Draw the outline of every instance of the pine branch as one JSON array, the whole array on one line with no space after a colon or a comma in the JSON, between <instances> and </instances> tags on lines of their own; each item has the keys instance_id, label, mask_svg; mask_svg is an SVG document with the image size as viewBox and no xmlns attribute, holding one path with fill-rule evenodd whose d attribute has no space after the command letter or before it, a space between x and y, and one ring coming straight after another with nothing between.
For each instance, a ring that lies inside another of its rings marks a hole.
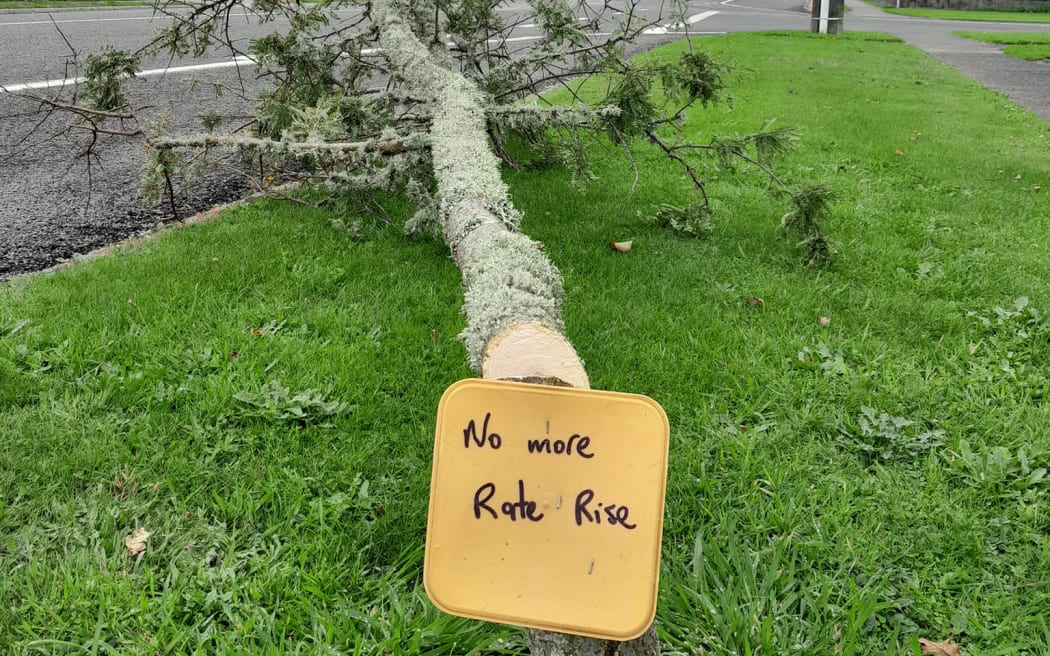
<instances>
[{"instance_id":1,"label":"pine branch","mask_svg":"<svg viewBox=\"0 0 1050 656\"><path fill-rule=\"evenodd\" d=\"M150 145L158 149L189 148L205 148L217 146L232 146L259 150L274 154L305 155L327 154L331 155L350 154L362 154L393 155L402 154L409 151L429 149L429 136L420 133L406 136L402 139L390 139L384 138L355 142L316 142L282 141L237 135L200 135L185 137L161 137L150 140Z\"/></svg>"}]
</instances>

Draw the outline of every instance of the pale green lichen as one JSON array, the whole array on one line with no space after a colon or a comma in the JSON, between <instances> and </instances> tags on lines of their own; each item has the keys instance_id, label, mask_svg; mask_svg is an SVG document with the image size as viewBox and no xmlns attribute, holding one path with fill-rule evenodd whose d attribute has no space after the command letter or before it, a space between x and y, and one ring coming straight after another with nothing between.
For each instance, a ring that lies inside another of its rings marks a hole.
<instances>
[{"instance_id":1,"label":"pale green lichen","mask_svg":"<svg viewBox=\"0 0 1050 656\"><path fill-rule=\"evenodd\" d=\"M479 370L485 345L491 337L510 324L518 322L535 322L543 324L559 332L563 329L560 308L563 293L560 274L542 250L540 244L519 233L503 232L471 249L473 255L462 266L465 288L464 311L468 318L468 324L461 335L467 349L470 365Z\"/></svg>"},{"instance_id":2,"label":"pale green lichen","mask_svg":"<svg viewBox=\"0 0 1050 656\"><path fill-rule=\"evenodd\" d=\"M533 321L561 331L560 302L562 294L561 277L537 243L516 232L521 216L511 203L499 171L499 162L488 144L484 96L475 85L461 75L436 65L388 0L377 0L373 5L373 18L377 23L384 52L397 74L417 93L434 98L431 131L431 153L440 196L445 238L463 271L467 325L462 335L471 365L479 370L485 343L502 328L514 322Z\"/></svg>"},{"instance_id":3,"label":"pale green lichen","mask_svg":"<svg viewBox=\"0 0 1050 656\"><path fill-rule=\"evenodd\" d=\"M418 209L410 219L405 223L404 230L405 234L411 236L438 236L442 234L440 201L427 194L416 199ZM413 186L414 181L410 181L409 186Z\"/></svg>"}]
</instances>

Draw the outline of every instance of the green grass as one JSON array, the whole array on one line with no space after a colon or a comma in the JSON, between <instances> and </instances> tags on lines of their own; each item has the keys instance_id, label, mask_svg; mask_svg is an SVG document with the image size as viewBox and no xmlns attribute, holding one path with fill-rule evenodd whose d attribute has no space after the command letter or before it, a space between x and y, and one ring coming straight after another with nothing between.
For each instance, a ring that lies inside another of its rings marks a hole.
<instances>
[{"instance_id":1,"label":"green grass","mask_svg":"<svg viewBox=\"0 0 1050 656\"><path fill-rule=\"evenodd\" d=\"M988 43L1011 45L1050 45L1050 33L1019 33L1013 32L999 33L960 31L953 33L958 36Z\"/></svg>"},{"instance_id":2,"label":"green grass","mask_svg":"<svg viewBox=\"0 0 1050 656\"><path fill-rule=\"evenodd\" d=\"M1004 45L1003 52L1020 59L1036 61L1034 60L1050 59L1050 33L998 33L976 32L954 32L958 36L988 43Z\"/></svg>"},{"instance_id":3,"label":"green grass","mask_svg":"<svg viewBox=\"0 0 1050 656\"><path fill-rule=\"evenodd\" d=\"M918 637L960 642L966 654L1050 654L1050 514L1048 510L1050 327L1034 310L1050 311L1046 123L904 44L863 34L831 39L782 33L709 38L696 42L749 71L734 81L734 102L694 113L689 128L705 135L752 131L769 118L802 129L800 147L781 161L777 172L790 182L823 181L837 196L828 230L840 246L834 267L808 271L777 225L787 206L767 195L756 172L706 170L718 206L715 231L704 240L682 239L643 220L662 202L689 202L689 188L678 170L643 146L635 152L643 178L628 211L621 211L632 172L615 151L596 147L592 183L581 188L562 170L530 170L506 175L529 234L542 241L565 276L567 331L587 363L594 387L650 394L664 406L673 425L658 627L666 653L916 654ZM11 654L61 653L522 653L523 631L443 616L426 602L419 580L434 414L443 387L469 374L456 334L462 327L460 277L442 244L406 239L392 226L353 240L322 211L261 201L207 225L174 231L129 252L5 286L0 296L0 644ZM151 532L145 554L129 559L122 540L138 526ZM635 241L630 254L609 249L609 235ZM401 220L411 210L395 198L386 205Z\"/></svg>"},{"instance_id":4,"label":"green grass","mask_svg":"<svg viewBox=\"0 0 1050 656\"><path fill-rule=\"evenodd\" d=\"M1050 23L1050 7L1045 11L1032 12L987 10L963 10L916 8L904 8L900 9L878 5L888 13L907 16L936 19L994 22Z\"/></svg>"},{"instance_id":5,"label":"green grass","mask_svg":"<svg viewBox=\"0 0 1050 656\"><path fill-rule=\"evenodd\" d=\"M1003 48L1004 53L1019 59L1031 61L1038 61L1050 59L1050 45L1008 45Z\"/></svg>"}]
</instances>

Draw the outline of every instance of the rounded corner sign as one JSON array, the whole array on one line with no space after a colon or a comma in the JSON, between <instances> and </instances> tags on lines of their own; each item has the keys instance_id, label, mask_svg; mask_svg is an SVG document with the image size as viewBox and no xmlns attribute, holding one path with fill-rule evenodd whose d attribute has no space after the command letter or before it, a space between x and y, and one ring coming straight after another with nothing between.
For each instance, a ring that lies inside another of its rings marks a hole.
<instances>
[{"instance_id":1,"label":"rounded corner sign","mask_svg":"<svg viewBox=\"0 0 1050 656\"><path fill-rule=\"evenodd\" d=\"M641 395L473 379L453 383L443 395L438 410L423 581L429 597L442 611L465 617L614 640L630 640L644 633L655 617L670 429L664 410L653 400Z\"/></svg>"}]
</instances>

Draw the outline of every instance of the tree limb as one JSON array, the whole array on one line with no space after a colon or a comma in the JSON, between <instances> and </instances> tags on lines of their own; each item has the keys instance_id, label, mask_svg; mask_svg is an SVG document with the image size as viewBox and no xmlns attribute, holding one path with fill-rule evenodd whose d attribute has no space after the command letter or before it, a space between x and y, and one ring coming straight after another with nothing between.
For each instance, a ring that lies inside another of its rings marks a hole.
<instances>
[{"instance_id":1,"label":"tree limb","mask_svg":"<svg viewBox=\"0 0 1050 656\"><path fill-rule=\"evenodd\" d=\"M394 155L427 148L430 140L423 134L414 134L398 140L381 138L373 140L356 142L314 142L284 141L229 134L216 135L209 134L184 137L163 137L152 139L150 145L159 149L184 148L204 148L216 146L234 146L266 151L272 153L285 153L294 155L321 154L371 153L382 155Z\"/></svg>"}]
</instances>

